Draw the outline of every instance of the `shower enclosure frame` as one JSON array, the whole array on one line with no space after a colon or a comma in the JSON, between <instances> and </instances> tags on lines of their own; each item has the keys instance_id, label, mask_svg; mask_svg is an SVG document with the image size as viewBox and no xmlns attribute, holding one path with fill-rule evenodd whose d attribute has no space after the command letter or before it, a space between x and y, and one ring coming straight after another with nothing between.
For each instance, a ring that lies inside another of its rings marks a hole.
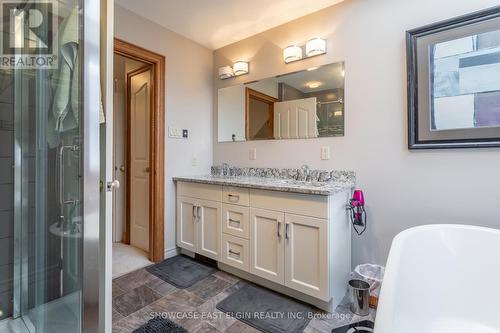
<instances>
[{"instance_id":1,"label":"shower enclosure frame","mask_svg":"<svg viewBox=\"0 0 500 333\"><path fill-rule=\"evenodd\" d=\"M81 106L81 155L80 166L82 178L80 182L82 197L81 195L82 225L81 251L79 258L81 286L80 313L81 332L88 333L99 332L100 323L106 321L99 308L106 306L104 293L101 289L104 284L100 273L106 265L105 251L100 251L105 235L100 232L101 223L106 223L100 217L100 202L101 198L100 187L100 134L99 113L101 96L100 85L95 83L100 82L100 34L101 18L100 14L101 0L79 0L80 10L80 43L81 47L80 54L81 82L80 86ZM22 129L25 112L15 112L15 120L14 177L16 185L14 193L15 226L14 233L13 300L13 320L21 320L30 332L36 331L30 319L23 310L27 303L28 273L27 263L28 246L26 218L20 218L25 212L23 197L28 192L21 189L27 187L26 169L23 165L23 145L26 145L25 134L27 129ZM16 73L14 99L16 104L21 103L20 107L24 109L26 100L21 98L26 89L26 84L23 74ZM48 85L40 83L43 78L36 82L37 90L42 91ZM37 173L43 173L43 166L36 165ZM44 205L37 205L41 210L46 209ZM37 274L34 283L40 283ZM48 181L43 179L44 184Z\"/></svg>"}]
</instances>

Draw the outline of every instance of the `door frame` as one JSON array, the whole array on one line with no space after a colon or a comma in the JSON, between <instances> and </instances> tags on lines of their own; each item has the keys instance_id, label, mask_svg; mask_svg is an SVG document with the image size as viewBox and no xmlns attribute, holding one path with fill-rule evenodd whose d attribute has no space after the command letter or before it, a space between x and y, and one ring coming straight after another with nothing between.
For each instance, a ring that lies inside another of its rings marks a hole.
<instances>
[{"instance_id":1,"label":"door frame","mask_svg":"<svg viewBox=\"0 0 500 333\"><path fill-rule=\"evenodd\" d=\"M165 63L165 57L161 55L114 37L114 54L145 63L151 66L153 93L150 128L150 170L149 179L150 183L149 190L149 260L156 262L161 262L164 258L164 212L165 192L164 188L165 178ZM125 230L123 239L124 243L130 243L130 204L129 191L127 191L126 215ZM126 166L128 180L130 166ZM127 187L131 186L128 182Z\"/></svg>"},{"instance_id":2,"label":"door frame","mask_svg":"<svg viewBox=\"0 0 500 333\"><path fill-rule=\"evenodd\" d=\"M255 139L255 138L251 140L265 140L274 139L274 103L279 102L279 99L265 94L256 90L247 87L245 90L245 126L246 136L247 140L250 140L250 100L252 99L260 101L265 103L268 105L269 121L268 126L271 134L271 138Z\"/></svg>"}]
</instances>

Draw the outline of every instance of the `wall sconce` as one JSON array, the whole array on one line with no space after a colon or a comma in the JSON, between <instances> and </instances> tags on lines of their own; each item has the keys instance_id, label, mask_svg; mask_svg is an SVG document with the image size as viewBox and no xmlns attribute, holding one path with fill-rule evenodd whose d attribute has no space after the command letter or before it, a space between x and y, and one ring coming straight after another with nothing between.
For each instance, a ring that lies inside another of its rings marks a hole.
<instances>
[{"instance_id":1,"label":"wall sconce","mask_svg":"<svg viewBox=\"0 0 500 333\"><path fill-rule=\"evenodd\" d=\"M242 61L238 61L233 64L233 69L235 77L236 76L244 75L249 73L249 63L247 62Z\"/></svg>"},{"instance_id":2,"label":"wall sconce","mask_svg":"<svg viewBox=\"0 0 500 333\"><path fill-rule=\"evenodd\" d=\"M302 49L300 46L292 45L285 48L283 54L285 63L288 63L296 61L302 59Z\"/></svg>"},{"instance_id":3,"label":"wall sconce","mask_svg":"<svg viewBox=\"0 0 500 333\"><path fill-rule=\"evenodd\" d=\"M326 40L321 38L314 38L310 40L303 46L292 45L285 48L283 52L283 55L285 63L288 63L311 57L323 54L326 54Z\"/></svg>"},{"instance_id":4,"label":"wall sconce","mask_svg":"<svg viewBox=\"0 0 500 333\"><path fill-rule=\"evenodd\" d=\"M234 76L233 68L230 66L222 66L224 67L220 67L218 73L219 71L219 78L223 80L226 79L230 78Z\"/></svg>"},{"instance_id":5,"label":"wall sconce","mask_svg":"<svg viewBox=\"0 0 500 333\"><path fill-rule=\"evenodd\" d=\"M233 64L233 67L229 66L230 65L224 66L219 68L218 72L219 74L219 78L222 80L228 79L232 77L247 74L249 73L249 63L247 62L242 61L238 61Z\"/></svg>"},{"instance_id":6,"label":"wall sconce","mask_svg":"<svg viewBox=\"0 0 500 333\"><path fill-rule=\"evenodd\" d=\"M317 38L313 38L306 43L306 53L307 57L310 57L318 55L325 54L326 52L326 41L325 39Z\"/></svg>"}]
</instances>

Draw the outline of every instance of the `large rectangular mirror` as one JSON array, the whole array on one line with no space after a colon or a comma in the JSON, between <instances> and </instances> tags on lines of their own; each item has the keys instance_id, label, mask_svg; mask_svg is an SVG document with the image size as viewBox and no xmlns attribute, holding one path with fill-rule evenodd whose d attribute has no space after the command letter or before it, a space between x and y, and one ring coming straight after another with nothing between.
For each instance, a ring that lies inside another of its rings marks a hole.
<instances>
[{"instance_id":1,"label":"large rectangular mirror","mask_svg":"<svg viewBox=\"0 0 500 333\"><path fill-rule=\"evenodd\" d=\"M218 90L218 142L232 142L252 140L298 139L344 136L344 62L339 62L298 72L282 75L245 84L222 88Z\"/></svg>"}]
</instances>

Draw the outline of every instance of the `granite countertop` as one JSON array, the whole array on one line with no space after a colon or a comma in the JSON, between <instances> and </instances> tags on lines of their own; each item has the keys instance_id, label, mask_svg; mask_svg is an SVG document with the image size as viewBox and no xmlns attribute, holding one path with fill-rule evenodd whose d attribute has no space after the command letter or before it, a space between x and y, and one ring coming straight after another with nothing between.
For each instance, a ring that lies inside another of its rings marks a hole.
<instances>
[{"instance_id":1,"label":"granite countertop","mask_svg":"<svg viewBox=\"0 0 500 333\"><path fill-rule=\"evenodd\" d=\"M354 181L350 180L328 181L324 182L314 181L300 181L287 179L256 177L240 176L221 176L204 175L200 176L173 177L173 181L180 181L187 182L229 186L268 190L318 195L332 195L341 191L353 188L355 186Z\"/></svg>"}]
</instances>

